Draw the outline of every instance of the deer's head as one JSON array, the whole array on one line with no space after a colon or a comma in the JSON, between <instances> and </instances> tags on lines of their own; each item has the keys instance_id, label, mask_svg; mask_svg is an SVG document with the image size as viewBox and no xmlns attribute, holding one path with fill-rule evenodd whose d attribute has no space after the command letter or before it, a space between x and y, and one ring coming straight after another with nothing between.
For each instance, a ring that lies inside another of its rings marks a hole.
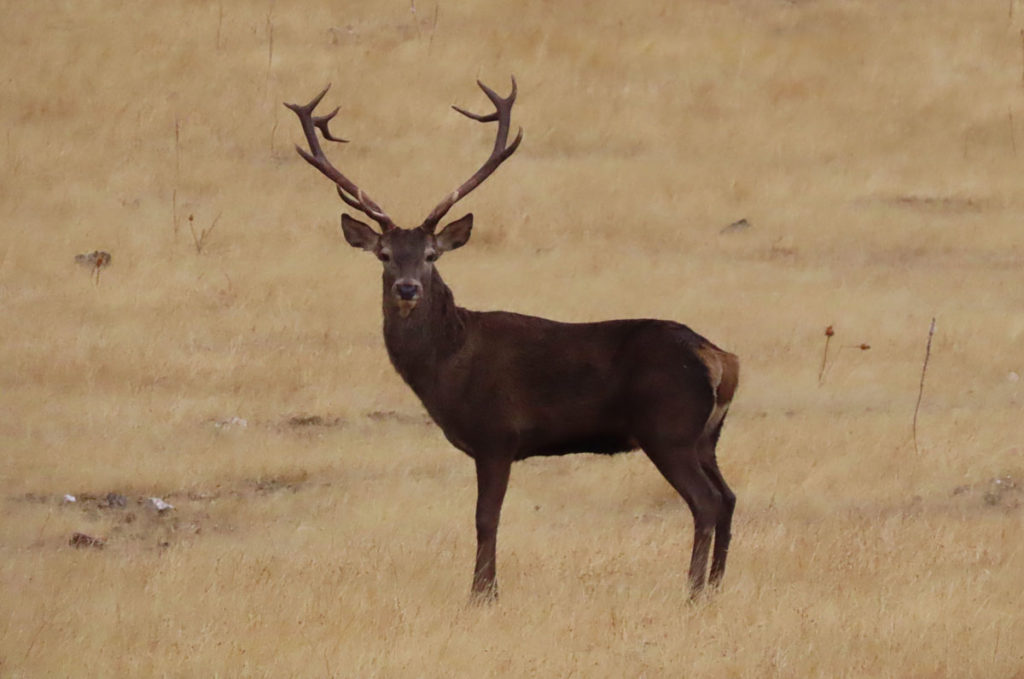
<instances>
[{"instance_id":1,"label":"deer's head","mask_svg":"<svg viewBox=\"0 0 1024 679\"><path fill-rule=\"evenodd\" d=\"M321 148L317 130L328 140L343 143L347 141L331 134L328 125L339 109L322 116L314 116L313 111L326 93L329 85L307 105L284 104L298 115L310 151L297 146L297 151L303 158L335 183L340 197L347 205L365 214L379 225L379 231L347 214L342 215L342 229L346 240L350 245L373 253L382 263L384 270L385 294L389 295L403 318L409 315L427 290L435 262L444 253L462 246L469 240L473 217L469 214L447 225L439 233L435 233L437 225L454 204L479 185L516 150L522 140L523 132L521 128L512 143L508 144L511 108L518 93L514 76L510 95L504 99L482 83L477 83L495 106L495 112L481 116L453 106L460 113L480 122L498 122L498 130L491 155L473 175L438 204L419 227L408 229L399 228L377 203L332 165Z\"/></svg>"},{"instance_id":2,"label":"deer's head","mask_svg":"<svg viewBox=\"0 0 1024 679\"><path fill-rule=\"evenodd\" d=\"M403 318L408 316L416 306L430 283L434 264L442 254L462 246L469 240L473 218L471 213L449 224L436 235L422 228L409 229L395 228L379 233L365 223L343 214L341 220L342 228L345 238L350 245L372 252L383 264L385 290Z\"/></svg>"}]
</instances>

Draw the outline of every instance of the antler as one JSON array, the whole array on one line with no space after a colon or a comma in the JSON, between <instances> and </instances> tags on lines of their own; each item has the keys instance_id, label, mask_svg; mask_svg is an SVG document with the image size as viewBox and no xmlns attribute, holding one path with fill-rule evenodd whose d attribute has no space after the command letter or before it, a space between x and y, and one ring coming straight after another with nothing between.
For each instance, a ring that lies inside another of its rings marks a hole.
<instances>
[{"instance_id":1,"label":"antler","mask_svg":"<svg viewBox=\"0 0 1024 679\"><path fill-rule=\"evenodd\" d=\"M333 136L329 130L328 125L338 112L338 108L325 115L313 117L313 111L330 88L329 84L325 89L304 106L287 103L283 104L295 113L299 118L310 152L296 145L296 149L303 158L336 184L338 193L345 203L362 212L378 223L383 231L394 229L396 225L377 203L332 165L322 150L316 131L318 128L325 139L346 144L347 140Z\"/></svg>"},{"instance_id":2,"label":"antler","mask_svg":"<svg viewBox=\"0 0 1024 679\"><path fill-rule=\"evenodd\" d=\"M437 205L419 228L432 233L441 219L457 201L464 197L488 177L516 150L523 138L523 131L521 127L511 145L506 146L510 124L511 109L517 94L517 85L514 76L511 78L512 88L510 95L506 98L501 97L488 87L478 80L477 83L494 105L496 109L494 113L483 115L475 114L453 105L456 111L474 120L481 122L499 122L498 129L493 150L490 156L484 163L469 179Z\"/></svg>"}]
</instances>

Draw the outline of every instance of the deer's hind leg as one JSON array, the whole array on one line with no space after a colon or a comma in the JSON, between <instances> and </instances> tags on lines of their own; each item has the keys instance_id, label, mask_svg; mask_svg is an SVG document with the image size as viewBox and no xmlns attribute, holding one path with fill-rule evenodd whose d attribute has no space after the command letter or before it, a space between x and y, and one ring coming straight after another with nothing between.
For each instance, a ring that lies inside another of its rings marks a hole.
<instances>
[{"instance_id":1,"label":"deer's hind leg","mask_svg":"<svg viewBox=\"0 0 1024 679\"><path fill-rule=\"evenodd\" d=\"M719 585L723 577L731 538L731 525L736 502L736 496L724 479L718 466L713 443L702 442L702 454L701 466L707 476L715 486L722 499L722 506L715 527L714 546L709 578L709 585L714 586Z\"/></svg>"},{"instance_id":2,"label":"deer's hind leg","mask_svg":"<svg viewBox=\"0 0 1024 679\"><path fill-rule=\"evenodd\" d=\"M643 446L644 451L666 479L687 503L693 516L694 526L694 537L689 572L689 584L692 599L701 593L705 585L708 566L708 559L713 537L725 509L725 501L715 482L710 479L701 463L698 446L694 444L684 445L669 445L662 443L648 443Z\"/></svg>"}]
</instances>

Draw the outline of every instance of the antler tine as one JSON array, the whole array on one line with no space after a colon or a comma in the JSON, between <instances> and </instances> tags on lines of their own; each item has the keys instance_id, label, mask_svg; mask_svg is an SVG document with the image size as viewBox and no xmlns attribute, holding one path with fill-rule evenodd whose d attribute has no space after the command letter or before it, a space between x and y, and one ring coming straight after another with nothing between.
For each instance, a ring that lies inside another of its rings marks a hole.
<instances>
[{"instance_id":1,"label":"antler tine","mask_svg":"<svg viewBox=\"0 0 1024 679\"><path fill-rule=\"evenodd\" d=\"M339 194L345 203L362 212L378 223L384 232L397 227L381 207L330 163L323 151L317 133L318 129L325 139L346 144L347 140L336 137L329 131L329 123L338 113L338 108L327 114L315 117L312 113L329 89L329 85L304 106L285 102L285 106L297 114L309 148L309 152L296 144L296 149L301 157L334 182Z\"/></svg>"},{"instance_id":2,"label":"antler tine","mask_svg":"<svg viewBox=\"0 0 1024 679\"><path fill-rule=\"evenodd\" d=\"M348 143L349 140L333 136L328 127L329 121L335 117L341 108L337 107L331 112L323 116L318 116L312 118L314 124L320 131L324 138L335 142L344 143Z\"/></svg>"},{"instance_id":3,"label":"antler tine","mask_svg":"<svg viewBox=\"0 0 1024 679\"><path fill-rule=\"evenodd\" d=\"M326 94L332 84L328 84L324 89L311 100L308 104L304 105L292 104L285 102L284 105L295 113L298 117L307 141L314 156L323 156L319 141L315 133L312 117L312 112Z\"/></svg>"},{"instance_id":4,"label":"antler tine","mask_svg":"<svg viewBox=\"0 0 1024 679\"><path fill-rule=\"evenodd\" d=\"M439 221L455 203L474 189L495 171L499 165L515 152L523 138L523 130L520 126L517 135L511 144L507 143L511 117L511 110L517 95L517 84L514 76L511 76L512 90L508 97L502 97L479 80L476 82L497 109L491 114L476 114L455 106L451 107L459 113L479 122L499 122L493 152L480 168L465 182L436 206L420 227L429 233L433 233Z\"/></svg>"},{"instance_id":5,"label":"antler tine","mask_svg":"<svg viewBox=\"0 0 1024 679\"><path fill-rule=\"evenodd\" d=\"M499 120L499 115L502 106L507 104L509 110L517 97L517 84L514 76L511 76L512 90L508 98L503 98L481 81L477 79L477 84L496 107L496 111L490 114L483 115L479 114L475 114L459 107L453 105L452 108L467 117L482 122L490 122Z\"/></svg>"},{"instance_id":6,"label":"antler tine","mask_svg":"<svg viewBox=\"0 0 1024 679\"><path fill-rule=\"evenodd\" d=\"M356 209L362 210L364 208L359 203L349 196L338 186L336 189L339 196L345 203Z\"/></svg>"},{"instance_id":7,"label":"antler tine","mask_svg":"<svg viewBox=\"0 0 1024 679\"><path fill-rule=\"evenodd\" d=\"M453 105L452 107L454 110L467 117L480 122L492 122L498 119L498 113L496 112L484 115L474 113Z\"/></svg>"}]
</instances>

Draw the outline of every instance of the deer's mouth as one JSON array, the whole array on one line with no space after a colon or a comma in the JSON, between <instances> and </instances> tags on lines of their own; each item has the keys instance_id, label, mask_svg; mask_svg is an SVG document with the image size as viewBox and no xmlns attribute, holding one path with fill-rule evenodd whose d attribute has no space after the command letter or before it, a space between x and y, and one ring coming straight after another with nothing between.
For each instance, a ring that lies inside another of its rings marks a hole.
<instances>
[{"instance_id":1,"label":"deer's mouth","mask_svg":"<svg viewBox=\"0 0 1024 679\"><path fill-rule=\"evenodd\" d=\"M398 311L401 318L407 318L418 303L418 297L413 299L398 299L397 302Z\"/></svg>"}]
</instances>

